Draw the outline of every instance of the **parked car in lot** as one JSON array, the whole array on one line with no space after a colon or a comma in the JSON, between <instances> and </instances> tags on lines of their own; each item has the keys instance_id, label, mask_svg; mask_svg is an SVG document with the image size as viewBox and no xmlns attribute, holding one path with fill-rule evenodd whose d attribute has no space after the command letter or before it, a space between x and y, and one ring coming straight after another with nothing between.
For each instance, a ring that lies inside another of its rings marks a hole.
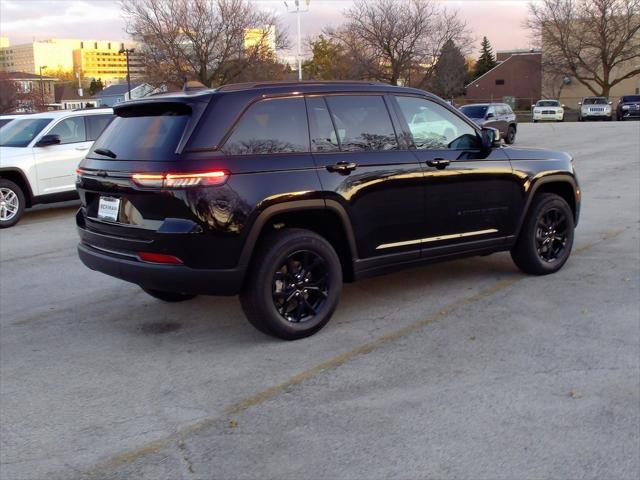
<instances>
[{"instance_id":1,"label":"parked car in lot","mask_svg":"<svg viewBox=\"0 0 640 480\"><path fill-rule=\"evenodd\" d=\"M621 97L618 103L616 110L616 116L617 120L622 121L633 118L640 118L640 95L626 95Z\"/></svg>"},{"instance_id":2,"label":"parked car in lot","mask_svg":"<svg viewBox=\"0 0 640 480\"><path fill-rule=\"evenodd\" d=\"M548 120L561 122L564 121L564 111L565 105L561 104L558 100L538 100L535 105L532 105L532 121L535 123L539 121L544 121Z\"/></svg>"},{"instance_id":3,"label":"parked car in lot","mask_svg":"<svg viewBox=\"0 0 640 480\"><path fill-rule=\"evenodd\" d=\"M499 130L501 135L504 139L505 143L510 144L514 144L517 131L517 117L508 104L502 103L494 103L490 104L471 104L463 106L459 109L466 115L481 127L490 127Z\"/></svg>"},{"instance_id":4,"label":"parked car in lot","mask_svg":"<svg viewBox=\"0 0 640 480\"><path fill-rule=\"evenodd\" d=\"M580 102L578 102L579 110L578 121L583 121L595 119L606 120L612 120L612 111L611 107L612 103L605 97L586 97Z\"/></svg>"},{"instance_id":5,"label":"parked car in lot","mask_svg":"<svg viewBox=\"0 0 640 480\"><path fill-rule=\"evenodd\" d=\"M509 250L516 264L525 272L539 275L557 272L569 258L580 209L580 193L571 157L567 153L502 147L495 129L481 127L435 96L416 89L361 82L231 84L218 89L166 94L115 105L115 117L81 163L76 180L82 204L76 218L80 239L78 254L87 267L139 285L152 297L171 302L190 299L196 295L239 295L247 319L261 331L285 339L298 339L315 333L329 321L337 305L343 283L423 263Z\"/></svg>"},{"instance_id":6,"label":"parked car in lot","mask_svg":"<svg viewBox=\"0 0 640 480\"><path fill-rule=\"evenodd\" d=\"M0 128L0 228L12 227L20 220L25 208L41 203L49 203L78 197L75 188L75 171L78 165L102 130L114 117L111 109L91 109L76 111L55 111L23 116Z\"/></svg>"}]
</instances>

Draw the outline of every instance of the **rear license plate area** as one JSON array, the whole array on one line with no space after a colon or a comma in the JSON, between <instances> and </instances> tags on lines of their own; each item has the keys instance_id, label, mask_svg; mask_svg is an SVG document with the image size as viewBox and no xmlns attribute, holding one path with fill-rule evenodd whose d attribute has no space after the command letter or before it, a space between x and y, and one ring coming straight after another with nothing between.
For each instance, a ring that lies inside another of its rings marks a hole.
<instances>
[{"instance_id":1,"label":"rear license plate area","mask_svg":"<svg viewBox=\"0 0 640 480\"><path fill-rule=\"evenodd\" d=\"M101 196L99 199L97 215L97 219L114 222L117 222L120 208L120 198Z\"/></svg>"}]
</instances>

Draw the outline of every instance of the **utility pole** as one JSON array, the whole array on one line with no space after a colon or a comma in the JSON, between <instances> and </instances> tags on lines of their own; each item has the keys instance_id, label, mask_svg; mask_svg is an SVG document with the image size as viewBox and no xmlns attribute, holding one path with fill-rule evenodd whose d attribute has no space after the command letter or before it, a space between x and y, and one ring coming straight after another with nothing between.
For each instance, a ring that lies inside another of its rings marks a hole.
<instances>
[{"instance_id":1,"label":"utility pole","mask_svg":"<svg viewBox=\"0 0 640 480\"><path fill-rule=\"evenodd\" d=\"M42 70L47 68L47 66L45 65L39 67L40 76L41 92L41 103L43 110L45 105L44 92L44 84L42 74Z\"/></svg>"},{"instance_id":2,"label":"utility pole","mask_svg":"<svg viewBox=\"0 0 640 480\"><path fill-rule=\"evenodd\" d=\"M300 0L294 0L294 9L292 5L291 9L286 1L284 3L289 13L296 13L297 17L297 56L298 74L298 78L301 82L302 78L302 70L301 47L301 18L300 14L308 11L309 9L310 0L305 0L306 7L300 8Z\"/></svg>"},{"instance_id":3,"label":"utility pole","mask_svg":"<svg viewBox=\"0 0 640 480\"><path fill-rule=\"evenodd\" d=\"M123 46L119 51L120 54L125 54L126 58L127 75L128 93L129 100L131 100L131 89L130 74L129 55L135 52L135 49L131 48L132 49L127 49Z\"/></svg>"}]
</instances>

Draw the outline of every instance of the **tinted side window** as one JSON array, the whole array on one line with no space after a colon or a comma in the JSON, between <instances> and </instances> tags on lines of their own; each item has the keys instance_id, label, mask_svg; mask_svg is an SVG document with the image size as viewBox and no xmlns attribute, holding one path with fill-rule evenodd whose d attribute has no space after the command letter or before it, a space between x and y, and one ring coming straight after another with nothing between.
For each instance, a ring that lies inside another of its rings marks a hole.
<instances>
[{"instance_id":1,"label":"tinted side window","mask_svg":"<svg viewBox=\"0 0 640 480\"><path fill-rule=\"evenodd\" d=\"M86 117L87 140L92 141L96 139L100 134L109 124L113 119L115 115L92 115Z\"/></svg>"},{"instance_id":2,"label":"tinted side window","mask_svg":"<svg viewBox=\"0 0 640 480\"><path fill-rule=\"evenodd\" d=\"M359 96L344 96L330 96L326 97L338 134L341 150L346 151L356 151L389 150L398 149L398 143L392 123L382 96L365 95Z\"/></svg>"},{"instance_id":3,"label":"tinted side window","mask_svg":"<svg viewBox=\"0 0 640 480\"><path fill-rule=\"evenodd\" d=\"M309 138L305 105L303 97L297 98L282 98L262 100L254 104L245 112L222 149L226 153L232 155L309 152Z\"/></svg>"},{"instance_id":4,"label":"tinted side window","mask_svg":"<svg viewBox=\"0 0 640 480\"><path fill-rule=\"evenodd\" d=\"M65 119L58 123L48 134L52 134L59 135L61 144L66 144L82 142L86 141L84 117L79 116Z\"/></svg>"},{"instance_id":5,"label":"tinted side window","mask_svg":"<svg viewBox=\"0 0 640 480\"><path fill-rule=\"evenodd\" d=\"M460 149L477 148L478 144L477 132L467 123L445 108L435 103L421 98L398 96L396 98L402 114L407 123L417 149Z\"/></svg>"},{"instance_id":6,"label":"tinted side window","mask_svg":"<svg viewBox=\"0 0 640 480\"><path fill-rule=\"evenodd\" d=\"M307 109L309 118L309 122L311 143L311 151L318 152L339 151L339 145L336 133L328 110L324 98L320 97L307 97Z\"/></svg>"}]
</instances>

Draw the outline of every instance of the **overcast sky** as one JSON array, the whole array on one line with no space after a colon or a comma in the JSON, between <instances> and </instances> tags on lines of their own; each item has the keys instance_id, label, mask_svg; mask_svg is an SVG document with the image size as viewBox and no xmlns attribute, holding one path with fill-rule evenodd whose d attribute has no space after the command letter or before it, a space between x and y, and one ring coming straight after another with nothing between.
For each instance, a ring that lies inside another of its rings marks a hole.
<instances>
[{"instance_id":1,"label":"overcast sky","mask_svg":"<svg viewBox=\"0 0 640 480\"><path fill-rule=\"evenodd\" d=\"M125 23L116 0L0 0L0 36L8 36L12 45L50 38L77 38L99 40L126 40ZM462 18L466 20L478 44L484 34L488 37L495 50L530 47L530 40L527 31L521 27L527 12L527 0L439 0L449 8L458 10ZM337 26L342 20L342 11L352 3L348 0L311 0L310 10L302 16L303 37L316 35L326 26ZM261 8L267 8L282 15L284 24L289 28L291 41L295 41L295 15L287 14L282 0L251 0Z\"/></svg>"}]
</instances>

